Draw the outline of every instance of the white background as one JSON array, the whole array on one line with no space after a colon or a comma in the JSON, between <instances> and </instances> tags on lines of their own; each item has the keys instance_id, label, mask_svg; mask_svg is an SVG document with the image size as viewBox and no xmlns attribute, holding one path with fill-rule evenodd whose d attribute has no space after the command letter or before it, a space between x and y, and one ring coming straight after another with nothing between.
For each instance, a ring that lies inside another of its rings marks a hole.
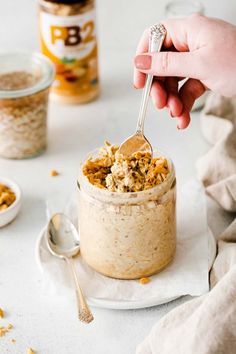
<instances>
[{"instance_id":1,"label":"white background","mask_svg":"<svg viewBox=\"0 0 236 354\"><path fill-rule=\"evenodd\" d=\"M184 299L159 307L134 311L117 311L94 309L95 321L88 326L79 323L76 317L75 303L69 303L67 299L49 298L42 293L41 280L35 261L34 252L37 235L46 222L45 209L45 201L48 196L58 194L66 200L76 188L76 177L79 160L90 150L102 144L104 138L119 143L133 131L135 127L141 93L132 88L132 60L138 40L144 28L163 18L166 1L156 0L98 0L97 11L102 92L100 99L87 105L70 107L50 103L49 120L49 145L46 154L31 160L13 161L0 159L0 175L16 180L20 184L24 195L23 206L19 216L12 224L0 230L0 306L6 310L6 319L0 321L0 326L10 322L15 326L13 331L0 339L0 354L10 353L17 354L25 353L28 346L35 348L39 354L107 354L134 353L136 345L147 335L155 322ZM177 168L178 183L182 183L195 176L195 162L208 148L200 133L198 113L193 114L190 128L183 132L177 131L175 121L170 119L165 111L156 112L150 104L146 125L146 134L153 144L167 152L173 159ZM0 0L0 51L29 50L38 50L37 20L37 9L36 2L32 0ZM207 14L234 21L236 10L236 1L221 1L209 0L204 2ZM215 235L219 234L230 220L229 216L218 208L213 202L209 202L209 221ZM55 178L49 177L50 169L60 170L61 176ZM16 344L11 343L11 338L16 339Z\"/></svg>"}]
</instances>

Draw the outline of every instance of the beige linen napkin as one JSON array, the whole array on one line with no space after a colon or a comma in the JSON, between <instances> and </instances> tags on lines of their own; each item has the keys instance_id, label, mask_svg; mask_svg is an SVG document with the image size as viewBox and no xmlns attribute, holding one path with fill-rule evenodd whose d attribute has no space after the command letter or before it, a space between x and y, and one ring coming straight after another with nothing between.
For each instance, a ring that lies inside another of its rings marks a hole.
<instances>
[{"instance_id":1,"label":"beige linen napkin","mask_svg":"<svg viewBox=\"0 0 236 354\"><path fill-rule=\"evenodd\" d=\"M187 302L172 311L158 322L152 329L147 338L138 346L136 354L236 354L236 218L232 223L220 236L218 240L218 253L210 275L212 289L208 294ZM197 165L199 176L206 188L206 192L212 197L225 209L232 212L236 212L236 100L222 97L212 94L208 99L201 118L203 132L206 138L213 146L209 152L201 158Z\"/></svg>"},{"instance_id":2,"label":"beige linen napkin","mask_svg":"<svg viewBox=\"0 0 236 354\"><path fill-rule=\"evenodd\" d=\"M226 210L236 212L236 129L236 99L226 98L215 94L211 94L208 99L201 117L201 121L202 131L207 141L214 145L213 146L206 155L201 158L197 164L198 176L206 188L207 194L211 196Z\"/></svg>"}]
</instances>

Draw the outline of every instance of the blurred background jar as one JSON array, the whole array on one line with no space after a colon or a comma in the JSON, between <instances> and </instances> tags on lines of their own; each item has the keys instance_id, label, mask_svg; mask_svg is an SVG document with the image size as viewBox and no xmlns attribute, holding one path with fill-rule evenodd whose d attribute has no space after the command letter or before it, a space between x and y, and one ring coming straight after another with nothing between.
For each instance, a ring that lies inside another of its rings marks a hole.
<instances>
[{"instance_id":1,"label":"blurred background jar","mask_svg":"<svg viewBox=\"0 0 236 354\"><path fill-rule=\"evenodd\" d=\"M205 10L204 6L200 1L182 0L175 0L168 2L165 8L165 16L168 18L180 18L184 17L189 16L192 14L196 13L204 15L205 14ZM192 109L192 111L196 111L201 109L204 106L206 98L208 93L206 91L201 97L197 99Z\"/></svg>"},{"instance_id":2,"label":"blurred background jar","mask_svg":"<svg viewBox=\"0 0 236 354\"><path fill-rule=\"evenodd\" d=\"M46 149L47 131L47 115L49 88L54 78L54 69L53 65L47 58L40 54L13 53L11 54L1 54L0 57L0 156L12 159L22 159L36 156L42 153Z\"/></svg>"},{"instance_id":3,"label":"blurred background jar","mask_svg":"<svg viewBox=\"0 0 236 354\"><path fill-rule=\"evenodd\" d=\"M174 0L167 3L165 10L166 17L171 18L175 18L179 17L179 18L191 15L191 14L198 13L204 15L205 11L203 4L199 1L183 0Z\"/></svg>"},{"instance_id":4,"label":"blurred background jar","mask_svg":"<svg viewBox=\"0 0 236 354\"><path fill-rule=\"evenodd\" d=\"M40 38L41 49L42 53L50 58L55 65L56 71L56 77L51 90L51 95L53 98L65 103L83 103L88 102L98 97L99 91L97 48L97 44L95 18L95 0L39 0L39 5L40 9L39 14Z\"/></svg>"}]
</instances>

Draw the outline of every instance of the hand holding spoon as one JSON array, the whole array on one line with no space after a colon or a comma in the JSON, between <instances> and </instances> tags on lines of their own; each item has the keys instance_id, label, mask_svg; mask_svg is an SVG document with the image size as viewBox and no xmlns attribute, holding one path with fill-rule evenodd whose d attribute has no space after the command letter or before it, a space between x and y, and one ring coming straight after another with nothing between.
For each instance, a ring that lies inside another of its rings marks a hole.
<instances>
[{"instance_id":1,"label":"hand holding spoon","mask_svg":"<svg viewBox=\"0 0 236 354\"><path fill-rule=\"evenodd\" d=\"M86 301L80 286L75 267L73 259L79 252L80 247L79 243L79 239L77 231L75 227L66 215L61 213L57 213L52 216L48 224L46 232L46 242L49 250L53 255L62 259L65 259L71 271L75 285L77 301L78 310L78 314L80 321L84 322L89 323L94 319Z\"/></svg>"},{"instance_id":2,"label":"hand holding spoon","mask_svg":"<svg viewBox=\"0 0 236 354\"><path fill-rule=\"evenodd\" d=\"M138 120L137 126L135 134L130 137L123 142L117 152L116 155L130 156L134 153L138 151L143 151L152 153L152 146L144 135L144 124L149 96L153 79L153 75L148 74L146 78L145 86L144 86L141 103ZM158 24L151 27L150 31L149 46L149 52L160 52L166 33L166 29L162 24Z\"/></svg>"}]
</instances>

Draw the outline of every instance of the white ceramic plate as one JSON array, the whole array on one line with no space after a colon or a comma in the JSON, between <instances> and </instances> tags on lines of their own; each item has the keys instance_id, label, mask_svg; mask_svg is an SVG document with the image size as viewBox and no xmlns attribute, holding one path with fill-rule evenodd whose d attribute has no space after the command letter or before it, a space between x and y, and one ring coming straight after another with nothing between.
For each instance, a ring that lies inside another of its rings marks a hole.
<instances>
[{"instance_id":1,"label":"white ceramic plate","mask_svg":"<svg viewBox=\"0 0 236 354\"><path fill-rule=\"evenodd\" d=\"M128 301L104 299L92 297L88 298L88 303L92 306L104 308L115 309L134 309L150 307L163 304L174 300L179 297L170 297L165 299L161 301L153 298L139 301ZM40 233L37 241L36 248L36 257L37 263L42 273L43 273L42 257L41 252L42 247L44 247L44 241L45 227ZM209 269L210 269L214 261L216 253L216 244L215 239L210 230L209 231L208 235L209 239L208 241L209 257L208 259L209 263Z\"/></svg>"}]
</instances>

